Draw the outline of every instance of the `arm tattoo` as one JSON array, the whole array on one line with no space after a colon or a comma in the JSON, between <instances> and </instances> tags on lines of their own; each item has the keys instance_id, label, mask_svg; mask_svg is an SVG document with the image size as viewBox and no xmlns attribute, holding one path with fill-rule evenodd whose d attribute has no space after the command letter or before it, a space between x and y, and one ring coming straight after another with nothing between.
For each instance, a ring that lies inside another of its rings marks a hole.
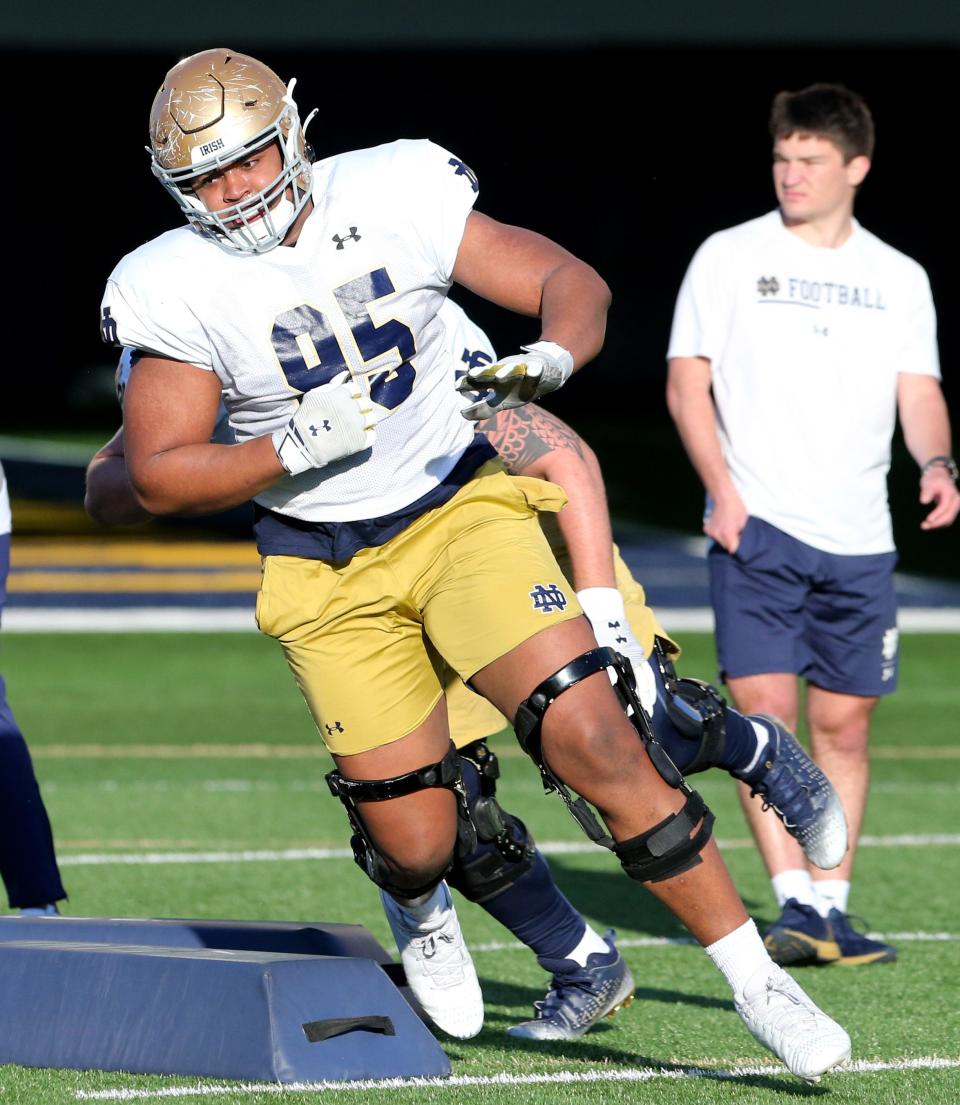
<instances>
[{"instance_id":1,"label":"arm tattoo","mask_svg":"<svg viewBox=\"0 0 960 1105\"><path fill-rule=\"evenodd\" d=\"M574 452L582 459L584 455L581 440L575 432L557 417L534 405L510 409L483 421L478 426L497 450L511 474L520 474L531 464L548 453L558 449L566 449Z\"/></svg>"}]
</instances>

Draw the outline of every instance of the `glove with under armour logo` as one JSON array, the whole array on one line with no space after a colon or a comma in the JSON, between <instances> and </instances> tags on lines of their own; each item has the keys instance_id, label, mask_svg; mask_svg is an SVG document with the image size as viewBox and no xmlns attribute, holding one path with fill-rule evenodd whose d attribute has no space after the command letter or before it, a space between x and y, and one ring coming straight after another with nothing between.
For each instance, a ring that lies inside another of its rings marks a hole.
<instances>
[{"instance_id":1,"label":"glove with under armour logo","mask_svg":"<svg viewBox=\"0 0 960 1105\"><path fill-rule=\"evenodd\" d=\"M578 591L577 596L594 632L598 645L611 647L623 656L632 668L635 676L637 696L648 717L652 717L657 695L656 680L643 648L633 633L626 616L623 600L618 590L614 588L594 587ZM611 670L611 682L616 681Z\"/></svg>"},{"instance_id":2,"label":"glove with under armour logo","mask_svg":"<svg viewBox=\"0 0 960 1105\"><path fill-rule=\"evenodd\" d=\"M285 426L273 433L272 440L281 463L289 474L297 475L313 468L320 468L370 447L374 442L376 417L373 403L346 370L328 382L305 393L297 410Z\"/></svg>"},{"instance_id":3,"label":"glove with under armour logo","mask_svg":"<svg viewBox=\"0 0 960 1105\"><path fill-rule=\"evenodd\" d=\"M566 349L551 341L539 341L523 347L524 354L512 356L491 364L469 369L456 385L458 392L491 392L460 411L465 419L476 421L493 416L503 410L522 406L556 390L568 380L573 371L573 357Z\"/></svg>"}]
</instances>

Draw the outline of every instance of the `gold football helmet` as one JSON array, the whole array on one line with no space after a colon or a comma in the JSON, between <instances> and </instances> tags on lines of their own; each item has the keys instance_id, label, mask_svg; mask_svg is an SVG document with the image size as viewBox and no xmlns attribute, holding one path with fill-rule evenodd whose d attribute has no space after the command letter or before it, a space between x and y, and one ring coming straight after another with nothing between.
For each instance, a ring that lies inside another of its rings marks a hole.
<instances>
[{"instance_id":1,"label":"gold football helmet","mask_svg":"<svg viewBox=\"0 0 960 1105\"><path fill-rule=\"evenodd\" d=\"M224 49L210 49L184 59L169 71L154 100L150 116L151 170L178 204L189 222L230 252L261 254L277 247L310 197L312 168L303 133L316 111L301 125L293 95L295 78L286 86L272 70L254 58ZM282 171L263 191L233 206L209 212L192 189L192 183L203 175L224 167L276 141L282 157Z\"/></svg>"}]
</instances>

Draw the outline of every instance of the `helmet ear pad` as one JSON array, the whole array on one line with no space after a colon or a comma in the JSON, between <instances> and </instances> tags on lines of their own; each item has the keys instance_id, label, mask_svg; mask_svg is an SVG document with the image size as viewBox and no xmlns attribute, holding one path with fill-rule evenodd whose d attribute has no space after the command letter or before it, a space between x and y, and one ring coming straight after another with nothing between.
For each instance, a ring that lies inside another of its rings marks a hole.
<instances>
[{"instance_id":1,"label":"helmet ear pad","mask_svg":"<svg viewBox=\"0 0 960 1105\"><path fill-rule=\"evenodd\" d=\"M150 117L151 169L191 224L229 252L262 253L278 246L310 198L312 182L311 158L306 155L304 133L292 95L295 79L286 86L270 68L252 57L227 50L207 50L184 59L170 70L155 98ZM233 207L208 212L191 187L198 177L226 167L275 140L281 156L281 171L259 194Z\"/></svg>"}]
</instances>

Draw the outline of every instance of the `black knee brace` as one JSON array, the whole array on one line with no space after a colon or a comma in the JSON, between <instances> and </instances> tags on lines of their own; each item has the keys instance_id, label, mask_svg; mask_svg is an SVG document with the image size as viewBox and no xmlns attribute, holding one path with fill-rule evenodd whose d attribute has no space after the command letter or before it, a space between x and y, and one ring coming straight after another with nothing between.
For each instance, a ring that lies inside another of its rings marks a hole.
<instances>
[{"instance_id":1,"label":"black knee brace","mask_svg":"<svg viewBox=\"0 0 960 1105\"><path fill-rule=\"evenodd\" d=\"M336 769L325 776L331 793L344 804L353 833L350 841L355 861L375 884L397 897L411 899L431 892L448 873L454 860L433 880L419 887L401 887L392 882L390 868L376 848L368 833L357 808L359 802L382 801L404 796L421 790L441 787L451 790L457 799L458 815L458 848L473 850L476 840L461 776L459 756L453 742L442 760L403 775L382 780L347 780Z\"/></svg>"},{"instance_id":2,"label":"black knee brace","mask_svg":"<svg viewBox=\"0 0 960 1105\"><path fill-rule=\"evenodd\" d=\"M586 652L539 685L519 707L514 725L519 744L538 766L546 790L558 793L577 822L591 840L614 851L628 875L641 881L659 881L681 873L701 862L699 854L710 838L714 818L699 795L688 787L679 771L652 733L648 719L636 695L632 672L615 651L606 646ZM556 698L588 676L612 667L617 677L615 688L622 704L632 708L630 719L641 738L655 768L669 785L685 794L687 799L682 808L639 836L617 844L602 829L594 813L581 797L575 798L545 762L542 752L542 722L546 711ZM692 838L689 834L699 821L700 829Z\"/></svg>"},{"instance_id":3,"label":"black knee brace","mask_svg":"<svg viewBox=\"0 0 960 1105\"><path fill-rule=\"evenodd\" d=\"M687 775L702 771L721 763L724 754L726 737L725 713L726 702L717 689L702 680L678 677L671 659L659 638L655 638L654 653L666 692L664 703L668 716L681 735L691 740L699 740L699 746L692 762L685 769Z\"/></svg>"},{"instance_id":4,"label":"black knee brace","mask_svg":"<svg viewBox=\"0 0 960 1105\"><path fill-rule=\"evenodd\" d=\"M470 852L459 846L447 881L472 901L480 903L490 900L510 887L532 867L536 854L533 839L522 821L503 809L495 797L499 767L496 755L480 739L460 749L462 776L471 818L476 832L477 844Z\"/></svg>"}]
</instances>

